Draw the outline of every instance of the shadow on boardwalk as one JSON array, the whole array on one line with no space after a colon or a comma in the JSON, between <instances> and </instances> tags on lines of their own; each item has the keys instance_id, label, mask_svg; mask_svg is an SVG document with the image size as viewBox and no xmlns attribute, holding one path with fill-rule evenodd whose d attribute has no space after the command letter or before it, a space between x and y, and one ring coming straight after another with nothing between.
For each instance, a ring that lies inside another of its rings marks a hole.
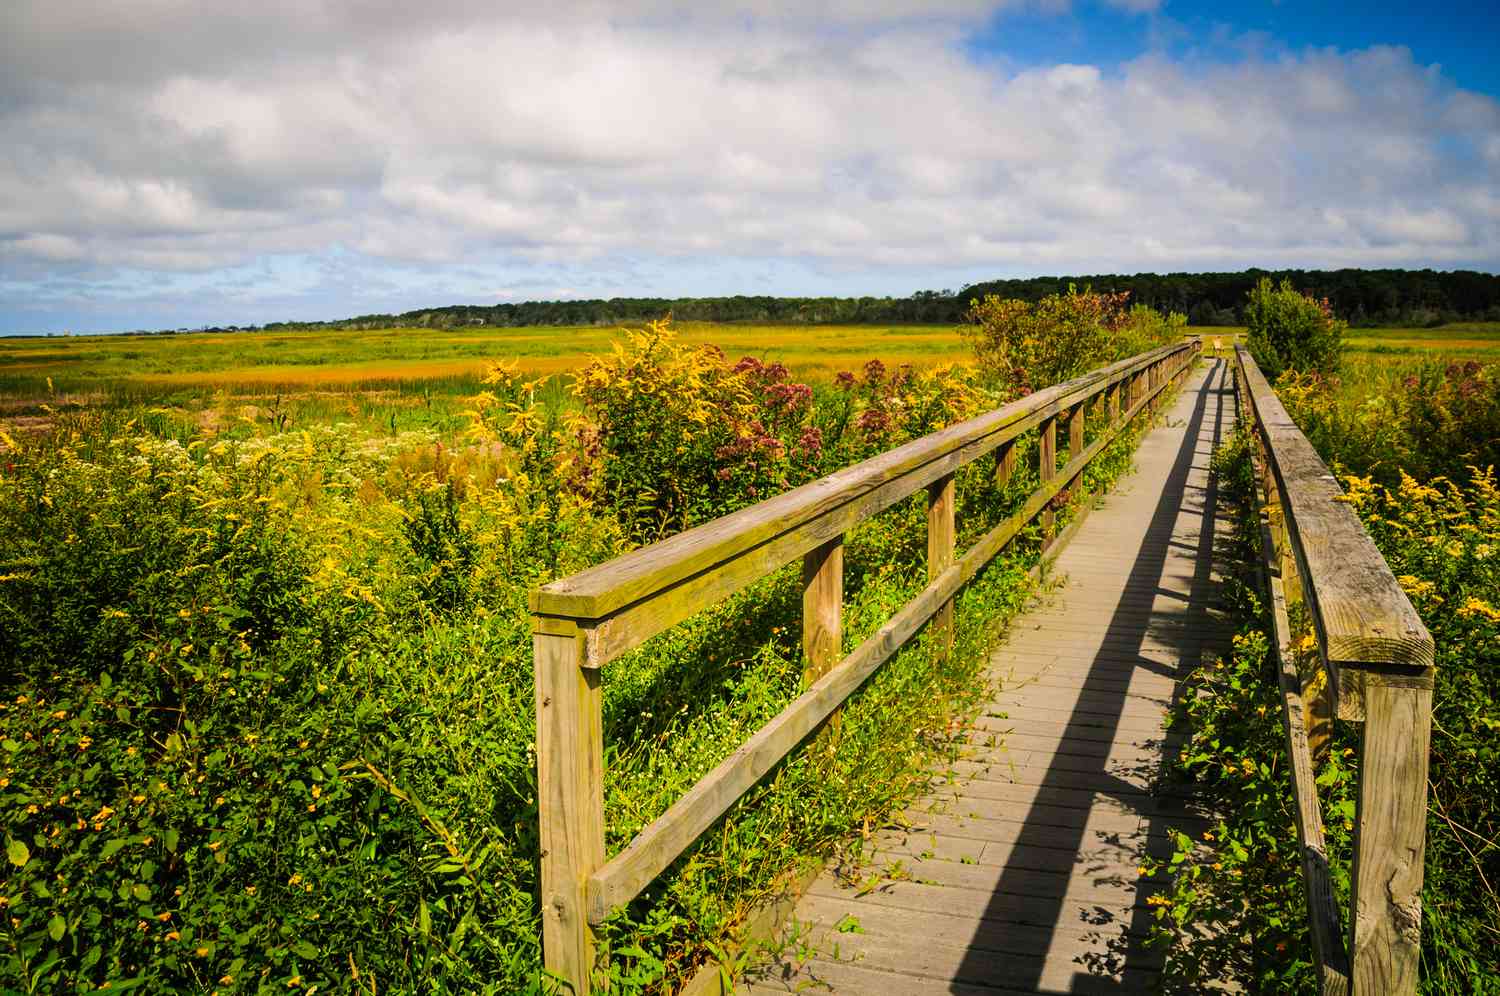
<instances>
[{"instance_id":1,"label":"shadow on boardwalk","mask_svg":"<svg viewBox=\"0 0 1500 996\"><path fill-rule=\"evenodd\" d=\"M1161 725L1187 671L1227 643L1228 632L1211 611L1218 597L1215 540L1226 532L1207 462L1232 423L1232 390L1223 361L1211 361L1190 376L1168 419L1142 442L1136 470L1083 526L1057 563L1069 581L1053 601L1021 616L991 666L1002 687L977 725L972 759L959 763L960 781L940 787L906 814L911 826L879 836L877 859L900 863L902 872L875 889L856 890L825 872L798 905L793 921L816 948L802 960L774 964L744 987L754 992L821 991L929 996L1043 992L1144 992L1157 983L1159 962L1142 944L1150 923L1149 890L1136 870L1144 853L1169 853L1171 828L1195 831L1203 825L1177 800L1154 793L1164 760L1176 746Z\"/></svg>"},{"instance_id":2,"label":"shadow on boardwalk","mask_svg":"<svg viewBox=\"0 0 1500 996\"><path fill-rule=\"evenodd\" d=\"M1005 867L983 920L1003 924L1016 919L1011 895L1026 894L1024 920L1037 926L1053 925L1042 953L1027 959L1008 958L1003 972L995 973L996 954L986 949L982 924L955 979L982 985L994 979L1009 989L1042 991L1060 955L1070 951L1079 968L1065 991L1142 992L1155 982L1160 959L1143 945L1151 922L1150 884L1139 880L1133 864L1147 853L1171 852L1169 831L1198 823L1174 797L1154 792L1163 767L1180 744L1174 735L1133 736L1121 725L1133 697L1130 684L1119 679L1121 655L1134 655L1136 668L1173 679L1172 702L1181 694L1181 681L1204 656L1223 649L1223 629L1208 611L1218 600L1218 584L1213 575L1219 510L1216 482L1207 467L1212 453L1230 428L1233 391L1224 361L1214 359L1193 404L1186 429L1112 613L1098 635L1094 660L1079 681L1077 701L1060 731L1061 743L1040 775L1038 797L1024 818L1021 838L1078 854L1078 866L1095 869L1094 883L1133 890L1129 912L1068 901L1064 894L1045 896L1027 885L1028 870L1015 862ZM1130 839L1115 831L1085 829L1085 818L1063 826L1049 801L1083 785L1114 799L1120 810L1141 816L1141 826ZM1145 748L1145 757L1119 757L1116 751L1089 750L1096 745L1111 748L1124 741ZM1069 926L1088 926L1077 940L1062 935ZM1189 576L1174 576L1171 565L1191 564Z\"/></svg>"}]
</instances>

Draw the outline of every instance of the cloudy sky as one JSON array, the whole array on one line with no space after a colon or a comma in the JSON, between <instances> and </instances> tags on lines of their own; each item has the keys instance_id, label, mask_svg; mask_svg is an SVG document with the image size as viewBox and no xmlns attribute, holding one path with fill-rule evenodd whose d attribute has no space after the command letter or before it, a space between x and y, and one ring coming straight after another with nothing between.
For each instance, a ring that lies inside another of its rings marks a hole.
<instances>
[{"instance_id":1,"label":"cloudy sky","mask_svg":"<svg viewBox=\"0 0 1500 996\"><path fill-rule=\"evenodd\" d=\"M904 294L1003 275L1281 266L1422 266L1500 270L1500 71L1490 52L1500 21L1485 5L1408 5L1404 12L1347 12L1342 3L1013 0L765 0L743 3L708 0L253 0L5 0L0 6L0 333L248 323L537 298L709 294Z\"/></svg>"}]
</instances>

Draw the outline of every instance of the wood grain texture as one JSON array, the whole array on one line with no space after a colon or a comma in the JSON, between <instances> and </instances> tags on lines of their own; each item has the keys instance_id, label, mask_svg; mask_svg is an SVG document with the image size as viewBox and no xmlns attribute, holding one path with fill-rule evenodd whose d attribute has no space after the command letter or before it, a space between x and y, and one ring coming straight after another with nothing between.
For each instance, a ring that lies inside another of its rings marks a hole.
<instances>
[{"instance_id":1,"label":"wood grain texture","mask_svg":"<svg viewBox=\"0 0 1500 996\"><path fill-rule=\"evenodd\" d=\"M1043 486L1050 484L1056 475L1057 463L1056 447L1057 419L1054 415L1042 422L1038 452L1038 476ZM1050 507L1043 512L1041 521L1044 547L1050 544L1054 528L1055 514Z\"/></svg>"},{"instance_id":2,"label":"wood grain texture","mask_svg":"<svg viewBox=\"0 0 1500 996\"><path fill-rule=\"evenodd\" d=\"M804 685L811 685L837 662L842 652L842 622L844 547L843 538L839 537L806 554L803 566L803 599L802 604L804 668Z\"/></svg>"},{"instance_id":3,"label":"wood grain texture","mask_svg":"<svg viewBox=\"0 0 1500 996\"><path fill-rule=\"evenodd\" d=\"M1083 449L1085 436L1086 402L1081 402L1068 410L1069 445L1068 450L1070 457L1075 456Z\"/></svg>"},{"instance_id":4,"label":"wood grain texture","mask_svg":"<svg viewBox=\"0 0 1500 996\"><path fill-rule=\"evenodd\" d=\"M1422 904L1432 701L1432 690L1381 672L1365 673L1365 718L1361 748L1353 881L1353 909L1351 947L1354 993L1408 994L1416 992L1420 963Z\"/></svg>"},{"instance_id":5,"label":"wood grain texture","mask_svg":"<svg viewBox=\"0 0 1500 996\"><path fill-rule=\"evenodd\" d=\"M1291 644L1293 637L1287 611L1288 599L1280 573L1291 563L1278 551L1272 532L1267 495L1263 487L1258 490L1263 551L1262 575L1272 603L1272 642L1283 705L1282 716L1302 860L1305 893L1316 966L1323 996L1347 996L1350 990L1350 966L1338 904L1334 894L1315 776L1314 749L1308 739L1307 716L1302 697L1302 681L1293 662Z\"/></svg>"},{"instance_id":6,"label":"wood grain texture","mask_svg":"<svg viewBox=\"0 0 1500 996\"><path fill-rule=\"evenodd\" d=\"M930 584L953 564L955 549L955 478L949 474L928 486L927 529L927 573ZM953 642L954 604L951 598L937 610L932 619L933 632L944 655L951 651Z\"/></svg>"},{"instance_id":7,"label":"wood grain texture","mask_svg":"<svg viewBox=\"0 0 1500 996\"><path fill-rule=\"evenodd\" d=\"M602 708L598 670L583 668L581 638L536 633L534 641L540 855L542 936L545 969L570 982L578 994L590 993L599 956L586 913L587 880L604 860Z\"/></svg>"},{"instance_id":8,"label":"wood grain texture","mask_svg":"<svg viewBox=\"0 0 1500 996\"><path fill-rule=\"evenodd\" d=\"M1236 346L1236 361L1241 370L1247 413L1252 415L1265 441L1268 462L1280 495L1287 533L1323 654L1333 668L1362 668L1394 665L1420 669L1433 665L1433 639L1352 509L1346 503L1338 483L1285 410L1244 346Z\"/></svg>"},{"instance_id":9,"label":"wood grain texture","mask_svg":"<svg viewBox=\"0 0 1500 996\"><path fill-rule=\"evenodd\" d=\"M1014 439L1000 445L995 452L995 485L999 490L1007 486L1013 476L1017 466L1018 450L1018 444Z\"/></svg>"}]
</instances>

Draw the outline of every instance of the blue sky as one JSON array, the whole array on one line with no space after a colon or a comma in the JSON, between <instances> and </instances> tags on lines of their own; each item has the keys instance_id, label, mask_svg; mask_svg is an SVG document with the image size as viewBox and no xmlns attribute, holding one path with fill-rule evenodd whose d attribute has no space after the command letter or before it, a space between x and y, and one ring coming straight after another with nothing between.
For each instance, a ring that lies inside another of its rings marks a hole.
<instances>
[{"instance_id":1,"label":"blue sky","mask_svg":"<svg viewBox=\"0 0 1500 996\"><path fill-rule=\"evenodd\" d=\"M195 327L554 297L728 294L903 294L1005 275L1332 266L1500 268L1500 69L1484 47L1500 34L1495 12L1455 5L1351 10L1338 4L908 0L762 3L437 0L421 6L264 0L252 6L159 0L149 6L19 0L0 10L0 333Z\"/></svg>"},{"instance_id":2,"label":"blue sky","mask_svg":"<svg viewBox=\"0 0 1500 996\"><path fill-rule=\"evenodd\" d=\"M1217 3L1165 3L1146 14L1106 3L1077 4L1062 12L1045 7L997 12L967 43L978 56L1010 58L1032 66L1061 61L1087 62L1114 67L1150 51L1163 51L1177 58L1215 62L1242 58L1251 53L1266 54L1323 48L1350 51L1385 45L1405 46L1419 65L1437 65L1456 85L1492 95L1500 94L1500 59L1495 58L1495 39L1500 36L1500 9L1481 4L1365 4L1256 0Z\"/></svg>"}]
</instances>

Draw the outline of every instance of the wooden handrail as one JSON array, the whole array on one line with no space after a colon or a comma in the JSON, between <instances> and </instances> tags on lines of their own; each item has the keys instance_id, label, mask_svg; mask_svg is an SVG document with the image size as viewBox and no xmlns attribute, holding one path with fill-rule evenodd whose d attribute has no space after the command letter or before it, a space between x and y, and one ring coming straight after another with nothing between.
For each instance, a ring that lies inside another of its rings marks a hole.
<instances>
[{"instance_id":1,"label":"wooden handrail","mask_svg":"<svg viewBox=\"0 0 1500 996\"><path fill-rule=\"evenodd\" d=\"M1389 667L1421 669L1434 664L1434 644L1424 624L1356 515L1343 500L1342 490L1311 444L1295 424L1243 345L1236 345L1236 353L1257 429L1265 440L1269 468L1284 499L1287 525L1302 577L1310 581L1305 596L1317 627L1319 642L1333 667L1370 668Z\"/></svg>"},{"instance_id":2,"label":"wooden handrail","mask_svg":"<svg viewBox=\"0 0 1500 996\"><path fill-rule=\"evenodd\" d=\"M592 930L637 895L766 774L833 713L854 691L924 625L932 627L942 647L952 641L952 601L957 592L1031 522L1044 514L1113 438L1188 369L1202 347L1196 338L1112 364L884 453L838 473L539 589L532 597L536 683L538 786L544 964L548 971L587 994L601 965ZM603 663L802 556L804 633L809 688L608 861L604 860L603 762L600 684ZM925 487L928 493L928 585L870 637L841 661L842 538L849 529ZM1001 487L1015 469L1014 441L1034 426L1041 429L1040 484L1020 509L956 557L953 484L956 471L991 451L997 451L995 483ZM1084 415L1093 400L1107 401L1108 423L1090 444L1083 446ZM1067 415L1071 444L1066 467L1055 468L1056 421Z\"/></svg>"},{"instance_id":3,"label":"wooden handrail","mask_svg":"<svg viewBox=\"0 0 1500 996\"><path fill-rule=\"evenodd\" d=\"M1434 658L1433 639L1331 474L1285 410L1245 347L1236 345L1236 388L1256 439L1266 561L1286 733L1320 985L1325 996L1415 993L1418 977ZM1346 949L1329 880L1313 766L1334 715L1343 720L1362 720L1357 816L1354 837L1352 912ZM1290 660L1288 605L1302 603L1311 617L1322 669L1319 675L1299 675Z\"/></svg>"},{"instance_id":4,"label":"wooden handrail","mask_svg":"<svg viewBox=\"0 0 1500 996\"><path fill-rule=\"evenodd\" d=\"M567 635L586 630L588 666L600 666L656 634L768 574L966 464L1115 383L1132 377L1188 347L1174 344L1153 350L1035 393L999 409L906 444L817 481L544 586L531 593L531 609L543 631Z\"/></svg>"}]
</instances>

